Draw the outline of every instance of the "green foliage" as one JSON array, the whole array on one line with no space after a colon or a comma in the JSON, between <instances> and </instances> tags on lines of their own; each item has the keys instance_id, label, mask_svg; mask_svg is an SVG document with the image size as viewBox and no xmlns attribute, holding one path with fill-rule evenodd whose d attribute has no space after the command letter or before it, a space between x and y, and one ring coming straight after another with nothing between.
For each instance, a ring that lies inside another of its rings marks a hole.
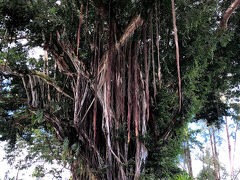
<instances>
[{"instance_id":1,"label":"green foliage","mask_svg":"<svg viewBox=\"0 0 240 180\"><path fill-rule=\"evenodd\" d=\"M32 118L32 123L35 124L40 124L44 121L43 114L44 113L43 110L37 110L36 115L33 115Z\"/></svg>"},{"instance_id":2,"label":"green foliage","mask_svg":"<svg viewBox=\"0 0 240 180\"><path fill-rule=\"evenodd\" d=\"M68 150L69 146L69 140L66 138L65 137L63 144L63 153L62 160L63 162L66 161L67 156L69 152L69 148Z\"/></svg>"},{"instance_id":3,"label":"green foliage","mask_svg":"<svg viewBox=\"0 0 240 180\"><path fill-rule=\"evenodd\" d=\"M193 178L188 174L184 172L182 173L177 175L170 179L171 180L193 180Z\"/></svg>"},{"instance_id":4,"label":"green foliage","mask_svg":"<svg viewBox=\"0 0 240 180\"><path fill-rule=\"evenodd\" d=\"M26 0L1 0L0 3L0 8L1 16L5 17L4 18L6 27L12 35L17 31L21 31L26 30L26 25L28 25L31 19L33 19L36 11L30 6L30 2Z\"/></svg>"},{"instance_id":5,"label":"green foliage","mask_svg":"<svg viewBox=\"0 0 240 180\"><path fill-rule=\"evenodd\" d=\"M213 169L205 168L204 169L203 168L199 174L197 179L202 180L215 180L216 178L214 174L214 170Z\"/></svg>"},{"instance_id":6,"label":"green foliage","mask_svg":"<svg viewBox=\"0 0 240 180\"><path fill-rule=\"evenodd\" d=\"M39 165L40 166L36 166L32 175L34 177L41 178L45 176L44 168L43 167Z\"/></svg>"},{"instance_id":7,"label":"green foliage","mask_svg":"<svg viewBox=\"0 0 240 180\"><path fill-rule=\"evenodd\" d=\"M173 137L169 138L167 142L164 142L160 140L156 143L153 137L153 139L147 139L147 147L149 151L149 153L147 161L146 168L145 172L143 176L146 179L150 178L148 179L154 178L152 179L164 178L168 178L172 177L176 174L181 172L180 168L176 165L179 163L179 159L178 155L182 153L182 144L183 138L181 133L180 132L181 130L177 132L174 133L176 133Z\"/></svg>"},{"instance_id":8,"label":"green foliage","mask_svg":"<svg viewBox=\"0 0 240 180\"><path fill-rule=\"evenodd\" d=\"M216 179L214 168L214 158L211 153L211 151L209 147L204 147L206 148L202 149L202 153L199 158L199 159L203 165L203 166L201 170L197 176L197 179L200 180L212 180ZM224 166L222 166L221 162L218 162L220 170L221 178L226 180L229 175L228 175Z\"/></svg>"},{"instance_id":9,"label":"green foliage","mask_svg":"<svg viewBox=\"0 0 240 180\"><path fill-rule=\"evenodd\" d=\"M22 170L26 169L36 166L32 176L37 177L43 177L47 174L50 174L57 178L61 177L61 174L63 169L58 167L49 168L49 167L45 165L57 164L63 167L65 166L62 162L62 154L63 150L61 145L59 141L57 140L55 136L49 133L50 131L46 132L43 128L39 128L34 130L31 136L32 140L33 139L31 143L23 139L18 137L17 142L14 149L10 147L5 149L7 153L7 159L9 164L17 169Z\"/></svg>"}]
</instances>

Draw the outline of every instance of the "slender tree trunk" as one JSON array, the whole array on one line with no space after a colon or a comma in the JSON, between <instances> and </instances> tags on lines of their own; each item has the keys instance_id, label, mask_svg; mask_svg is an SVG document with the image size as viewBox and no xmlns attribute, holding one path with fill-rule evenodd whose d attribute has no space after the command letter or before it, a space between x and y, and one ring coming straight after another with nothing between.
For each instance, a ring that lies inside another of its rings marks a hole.
<instances>
[{"instance_id":1,"label":"slender tree trunk","mask_svg":"<svg viewBox=\"0 0 240 180\"><path fill-rule=\"evenodd\" d=\"M228 121L226 116L225 115L225 119L226 125L225 123L227 137L228 147L229 161L230 166L231 178L232 179L233 177L232 166L233 168L232 163L231 155L232 157L231 149L231 145L229 133L228 125Z\"/></svg>"},{"instance_id":2,"label":"slender tree trunk","mask_svg":"<svg viewBox=\"0 0 240 180\"><path fill-rule=\"evenodd\" d=\"M188 131L189 130L185 131L185 136L184 151L184 162L186 167L187 165L187 172L191 175L189 176L193 177L192 164L191 154L189 142L189 135Z\"/></svg>"},{"instance_id":3,"label":"slender tree trunk","mask_svg":"<svg viewBox=\"0 0 240 180\"><path fill-rule=\"evenodd\" d=\"M203 158L202 162L204 163L202 164L203 166L202 170L203 169L204 171L205 167L205 154L204 150L202 150Z\"/></svg>"},{"instance_id":4,"label":"slender tree trunk","mask_svg":"<svg viewBox=\"0 0 240 180\"><path fill-rule=\"evenodd\" d=\"M235 133L234 146L233 156L232 163L232 170L231 170L234 177L235 175L234 176L235 171L234 173L235 169L234 171L234 165L235 159L236 149L237 135L238 128L239 124L237 122Z\"/></svg>"},{"instance_id":5,"label":"slender tree trunk","mask_svg":"<svg viewBox=\"0 0 240 180\"><path fill-rule=\"evenodd\" d=\"M214 148L215 154L216 163L217 167L216 165L217 168L218 178L221 179L220 172L220 167L218 155L216 141L215 134L215 130L213 126L212 128L213 132L212 136L213 135Z\"/></svg>"},{"instance_id":6,"label":"slender tree trunk","mask_svg":"<svg viewBox=\"0 0 240 180\"><path fill-rule=\"evenodd\" d=\"M18 176L19 174L20 168L18 168L16 176L16 180L18 180Z\"/></svg>"},{"instance_id":7,"label":"slender tree trunk","mask_svg":"<svg viewBox=\"0 0 240 180\"><path fill-rule=\"evenodd\" d=\"M186 153L187 157L187 160L188 172L193 179L193 175L192 164L191 153L189 145L189 139L187 139L187 150L186 148L187 152L187 155Z\"/></svg>"},{"instance_id":8,"label":"slender tree trunk","mask_svg":"<svg viewBox=\"0 0 240 180\"><path fill-rule=\"evenodd\" d=\"M211 147L213 159L214 167L214 172L216 180L219 180L218 171L217 160L215 152L216 153L214 146L213 137L212 133L213 134L211 131L212 128L209 127L208 130L209 128L209 133L210 137Z\"/></svg>"}]
</instances>

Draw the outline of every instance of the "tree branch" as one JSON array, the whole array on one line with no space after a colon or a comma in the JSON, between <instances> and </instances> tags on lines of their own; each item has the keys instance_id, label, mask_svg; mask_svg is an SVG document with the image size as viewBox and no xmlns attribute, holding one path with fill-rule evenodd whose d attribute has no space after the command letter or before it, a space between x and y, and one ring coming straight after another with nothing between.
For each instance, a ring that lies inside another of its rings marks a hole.
<instances>
[{"instance_id":1,"label":"tree branch","mask_svg":"<svg viewBox=\"0 0 240 180\"><path fill-rule=\"evenodd\" d=\"M74 98L66 92L59 86L57 84L55 81L55 80L43 73L35 70L30 70L29 73L30 71L29 75L34 75L39 77L43 80L48 84L52 86L59 92L65 96L73 100ZM5 65L0 65L0 72L14 75L21 77L25 76L23 74L10 70L12 69L8 67L10 66L8 66L4 64Z\"/></svg>"},{"instance_id":2,"label":"tree branch","mask_svg":"<svg viewBox=\"0 0 240 180\"><path fill-rule=\"evenodd\" d=\"M114 50L118 49L123 46L134 32L136 29L142 26L144 21L143 20L140 16L141 15L138 15L134 17L126 28L119 41L115 43L115 48ZM105 68L106 70L107 65L106 63L108 58L109 50L107 50L104 54L98 68L99 75Z\"/></svg>"},{"instance_id":3,"label":"tree branch","mask_svg":"<svg viewBox=\"0 0 240 180\"><path fill-rule=\"evenodd\" d=\"M6 102L21 103L27 103L27 99L25 98L10 97L4 97L0 95L0 101Z\"/></svg>"},{"instance_id":4,"label":"tree branch","mask_svg":"<svg viewBox=\"0 0 240 180\"><path fill-rule=\"evenodd\" d=\"M228 8L225 12L222 19L220 24L220 28L226 30L227 28L227 24L230 17L235 9L239 6L240 2L240 0L235 0Z\"/></svg>"},{"instance_id":5,"label":"tree branch","mask_svg":"<svg viewBox=\"0 0 240 180\"><path fill-rule=\"evenodd\" d=\"M43 80L48 84L52 86L59 92L65 96L73 100L74 98L63 90L60 86L58 86L56 82L54 81L56 80L54 80L45 74L41 72L34 70L32 70L31 73L33 75L35 75L39 77Z\"/></svg>"},{"instance_id":6,"label":"tree branch","mask_svg":"<svg viewBox=\"0 0 240 180\"><path fill-rule=\"evenodd\" d=\"M138 15L134 17L126 28L119 41L119 43L118 41L115 45L116 49L117 49L125 44L129 38L134 32L137 28L142 26L144 21L143 20L140 16L141 15Z\"/></svg>"}]
</instances>

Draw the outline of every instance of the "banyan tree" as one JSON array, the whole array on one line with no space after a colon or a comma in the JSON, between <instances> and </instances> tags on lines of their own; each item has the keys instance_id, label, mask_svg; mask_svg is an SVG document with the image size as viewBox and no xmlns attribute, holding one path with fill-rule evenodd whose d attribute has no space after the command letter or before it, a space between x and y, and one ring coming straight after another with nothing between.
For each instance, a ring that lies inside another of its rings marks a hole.
<instances>
[{"instance_id":1,"label":"banyan tree","mask_svg":"<svg viewBox=\"0 0 240 180\"><path fill-rule=\"evenodd\" d=\"M176 5L174 0L60 0L1 0L1 50L3 55L0 68L2 76L11 77L18 80L22 92L13 98L25 114L26 124L31 123L31 115L41 115L42 121L38 123L45 127L51 127L60 143L68 142L68 155L73 157L70 163L73 179L139 179L142 174L160 172L155 177L161 177L164 172L164 153L173 151L175 145L181 142L181 127L199 112L208 98L212 96L217 104L221 104L218 94L211 95L221 88L221 84L212 80L218 77L227 77L227 73L219 70L214 74L207 74L218 60L214 61L213 56L220 53L217 49L219 41L226 31L228 19L240 2L236 0L230 7L231 12L226 8L218 6L223 2L211 1L196 1L186 0L178 1ZM22 51L37 46L43 47L44 55L38 60L30 63L28 56L21 56ZM11 48L8 43L18 44L19 52L12 53ZM10 101L8 96L1 95L1 102ZM13 120L14 128L22 129L16 126L22 122L18 119L18 123ZM220 26L218 17L224 14ZM177 169L166 168L166 171L173 172ZM224 113L220 108L218 116ZM27 40L26 44L21 44L22 40ZM201 85L201 80L207 81ZM77 148L70 148L77 144ZM174 159L177 155L173 153Z\"/></svg>"}]
</instances>

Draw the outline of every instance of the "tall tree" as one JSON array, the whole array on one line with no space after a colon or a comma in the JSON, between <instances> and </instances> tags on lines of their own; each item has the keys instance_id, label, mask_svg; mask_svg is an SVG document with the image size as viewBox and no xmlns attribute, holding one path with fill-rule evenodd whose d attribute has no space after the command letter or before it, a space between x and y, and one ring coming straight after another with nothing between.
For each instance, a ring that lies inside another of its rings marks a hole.
<instances>
[{"instance_id":1,"label":"tall tree","mask_svg":"<svg viewBox=\"0 0 240 180\"><path fill-rule=\"evenodd\" d=\"M209 123L219 121L226 111L225 103L220 103L220 93L229 88L226 70L228 59L224 55L222 41L232 42L227 32L219 33L219 12L218 8L222 2L210 1L202 3L198 1L149 1L141 0L137 1L95 0L90 1L66 0L31 1L23 0L0 0L0 22L1 48L0 71L2 76L9 81L5 88L1 88L1 110L5 113L1 116L2 140L10 139L13 146L18 137L27 139L25 135L31 140L33 134L30 130L38 125L42 125L44 131L54 134L60 143L65 144L70 165L73 179L139 179L141 175L148 175L152 173L157 178L168 178L180 171L176 166L176 160L182 146L183 137L183 129L185 122L193 119L206 119ZM38 61L28 58L26 50L39 45L45 49L45 57ZM31 116L36 116L41 118L37 125L31 122ZM18 40L23 38L28 40L27 44L23 46ZM239 63L238 59L229 65L231 69L235 69L234 65ZM155 64L158 64L158 82L155 78L156 72ZM239 27L238 21L233 21L232 28ZM16 46L12 48L9 44L14 42ZM233 70L233 78L238 76ZM19 103L12 103L13 99ZM19 127L29 127L24 129Z\"/></svg>"}]
</instances>

